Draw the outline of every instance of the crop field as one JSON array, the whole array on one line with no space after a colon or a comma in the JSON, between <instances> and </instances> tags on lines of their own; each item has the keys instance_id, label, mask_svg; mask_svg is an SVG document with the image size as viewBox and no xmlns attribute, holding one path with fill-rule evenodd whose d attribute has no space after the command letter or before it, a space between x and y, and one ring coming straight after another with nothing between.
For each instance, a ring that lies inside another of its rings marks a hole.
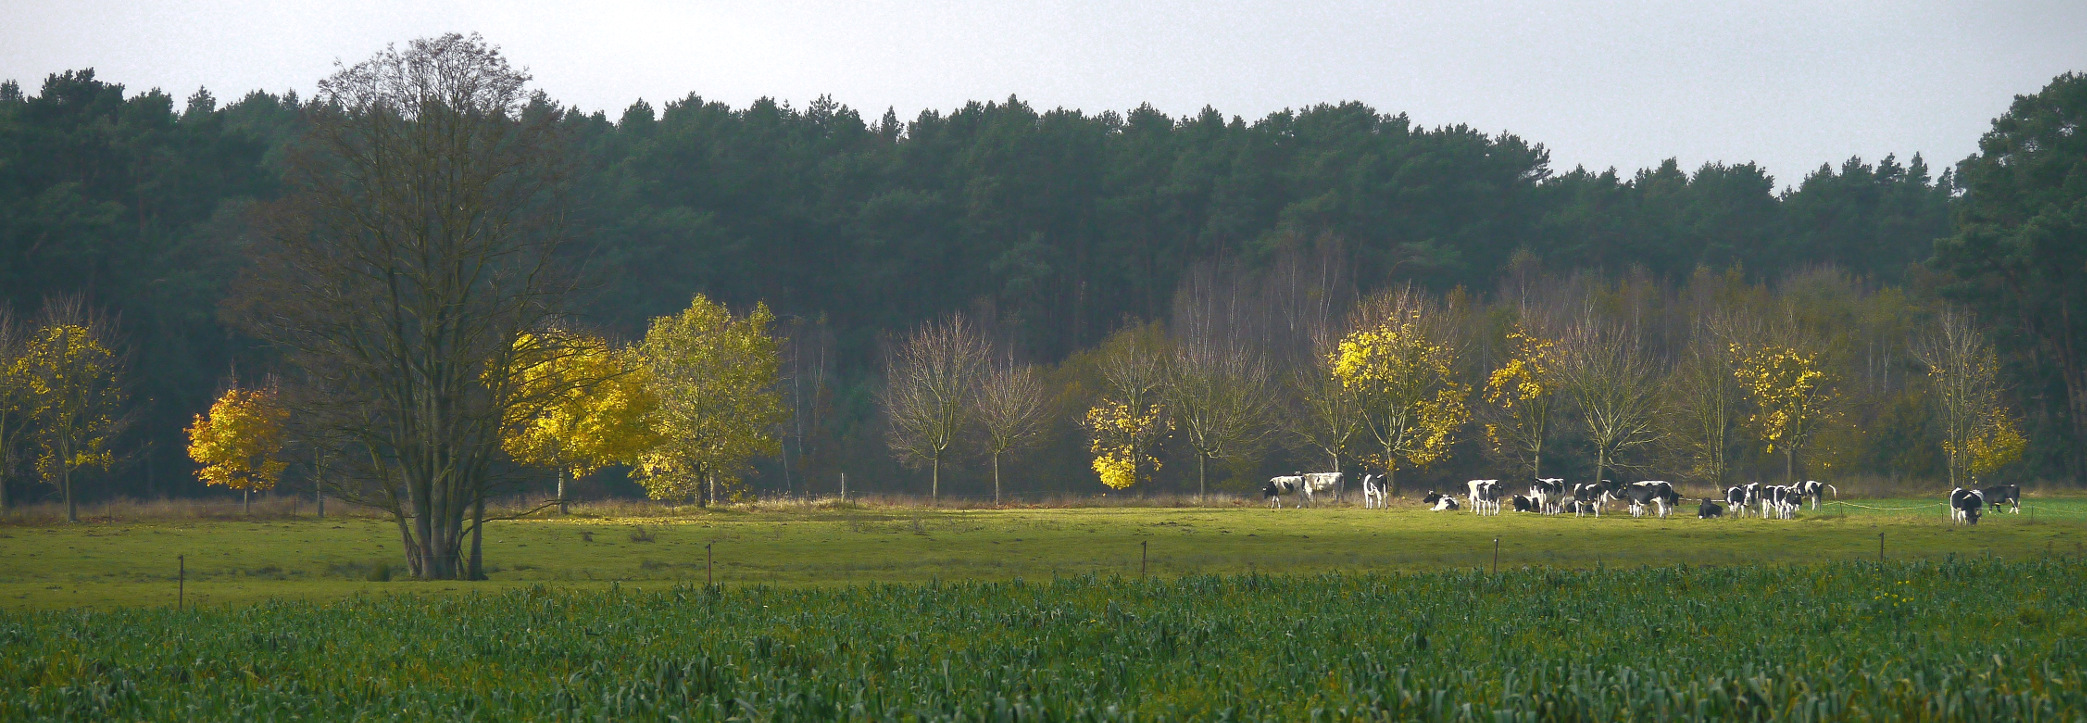
<instances>
[{"instance_id":1,"label":"crop field","mask_svg":"<svg viewBox=\"0 0 2087 723\"><path fill-rule=\"evenodd\" d=\"M1667 720L1747 719L2074 720L2087 708L2087 568L2070 555L2045 559L1837 562L1815 566L1663 567L1301 575L1078 576L1039 580L804 587L676 585L579 590L543 586L464 596L363 596L323 603L290 601L220 608L0 612L0 719L585 719L1132 720L1194 719Z\"/></svg>"},{"instance_id":2,"label":"crop field","mask_svg":"<svg viewBox=\"0 0 2087 723\"><path fill-rule=\"evenodd\" d=\"M1462 513L1432 513L1410 506L1381 511L1346 507L1274 510L1257 507L990 509L831 506L628 515L629 510L492 523L486 539L489 583L405 582L395 524L364 517L0 525L0 609L155 606L240 604L278 598L323 600L365 593L459 594L538 585L592 590L617 582L657 587L676 582L783 586L1055 578L1081 575L1318 574L1492 569L1497 537L1500 569L1817 564L1878 558L1880 538L1886 560L1992 557L2010 560L2079 553L2087 538L2087 498L2038 498L2029 503L2030 515L1990 515L1978 527L1953 527L1939 506L1927 500L1860 500L1781 521L1753 519L1697 520L1690 508L1666 520L1509 514L1482 518ZM177 583L177 565L186 565L185 582Z\"/></svg>"}]
</instances>

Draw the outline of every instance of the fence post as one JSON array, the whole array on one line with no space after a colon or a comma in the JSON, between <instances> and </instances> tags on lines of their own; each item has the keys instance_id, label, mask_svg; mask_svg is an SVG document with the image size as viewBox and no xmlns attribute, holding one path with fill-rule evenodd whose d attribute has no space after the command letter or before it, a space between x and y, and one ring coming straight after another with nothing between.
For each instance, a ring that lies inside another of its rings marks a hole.
<instances>
[{"instance_id":1,"label":"fence post","mask_svg":"<svg viewBox=\"0 0 2087 723\"><path fill-rule=\"evenodd\" d=\"M1879 537L1879 549L1878 558L1880 563L1884 562L1885 558L1885 554L1884 541L1885 533L1880 530Z\"/></svg>"},{"instance_id":2,"label":"fence post","mask_svg":"<svg viewBox=\"0 0 2087 723\"><path fill-rule=\"evenodd\" d=\"M1497 577L1500 545L1500 538L1496 537L1494 541L1493 567L1492 571Z\"/></svg>"},{"instance_id":3,"label":"fence post","mask_svg":"<svg viewBox=\"0 0 2087 723\"><path fill-rule=\"evenodd\" d=\"M182 610L185 606L185 555L177 555L177 563L178 567L177 576L177 611Z\"/></svg>"},{"instance_id":4,"label":"fence post","mask_svg":"<svg viewBox=\"0 0 2087 723\"><path fill-rule=\"evenodd\" d=\"M712 552L712 548L714 541L706 542L706 588L714 588L713 563L714 558Z\"/></svg>"},{"instance_id":5,"label":"fence post","mask_svg":"<svg viewBox=\"0 0 2087 723\"><path fill-rule=\"evenodd\" d=\"M1140 572L1141 578L1146 576L1147 572L1147 554L1149 541L1141 540L1141 553Z\"/></svg>"}]
</instances>

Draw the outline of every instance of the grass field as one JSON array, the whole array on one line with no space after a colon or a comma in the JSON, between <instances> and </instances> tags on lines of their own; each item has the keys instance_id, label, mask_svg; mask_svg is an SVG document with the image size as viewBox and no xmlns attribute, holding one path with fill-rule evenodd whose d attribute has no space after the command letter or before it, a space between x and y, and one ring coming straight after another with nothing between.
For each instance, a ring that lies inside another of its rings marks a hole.
<instances>
[{"instance_id":1,"label":"grass field","mask_svg":"<svg viewBox=\"0 0 2087 723\"><path fill-rule=\"evenodd\" d=\"M363 596L328 603L280 602L199 610L0 611L0 719L818 720L2076 720L2087 707L2087 567L2067 556L2025 561L1837 562L1814 566L1634 567L1623 569L1140 578L1083 576L1051 580L784 588L675 586L581 591L547 586L465 597Z\"/></svg>"},{"instance_id":2,"label":"grass field","mask_svg":"<svg viewBox=\"0 0 2087 723\"><path fill-rule=\"evenodd\" d=\"M1142 547L1152 575L1466 570L1491 567L1496 536L1502 569L1816 564L1877 558L1880 532L1889 560L1998 557L2009 560L2080 554L2087 539L2087 498L2031 499L2035 515L1992 515L1975 528L1954 527L1930 500L1859 500L1787 521L1693 519L1692 508L1670 519L1543 517L1511 513L1496 517L1430 513L1417 508L1272 510L1258 507L1009 509L953 509L805 505L642 516L593 514L492 523L486 541L490 583L442 583L370 581L375 572L400 565L399 540L394 523L365 517L152 521L0 526L0 609L102 608L173 605L176 597L176 555L186 556L186 602L211 606L275 599L328 599L368 592L466 593L540 584L589 589L615 582L656 585L705 580L705 545L711 545L719 584L795 586L857 583L1027 579L1139 573Z\"/></svg>"}]
</instances>

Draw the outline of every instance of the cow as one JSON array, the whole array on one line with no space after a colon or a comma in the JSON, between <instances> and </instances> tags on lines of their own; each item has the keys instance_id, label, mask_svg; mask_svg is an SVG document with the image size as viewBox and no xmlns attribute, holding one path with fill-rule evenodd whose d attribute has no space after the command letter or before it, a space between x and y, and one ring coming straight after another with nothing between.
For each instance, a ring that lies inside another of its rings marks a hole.
<instances>
[{"instance_id":1,"label":"cow","mask_svg":"<svg viewBox=\"0 0 2087 723\"><path fill-rule=\"evenodd\" d=\"M1498 480L1470 480L1467 484L1468 493L1467 498L1474 514L1481 515L1498 515L1500 510Z\"/></svg>"},{"instance_id":2,"label":"cow","mask_svg":"<svg viewBox=\"0 0 2087 723\"><path fill-rule=\"evenodd\" d=\"M1572 491L1573 509L1575 516L1582 516L1590 511L1596 517L1600 517L1601 503L1609 493L1600 483L1583 483L1574 486Z\"/></svg>"},{"instance_id":3,"label":"cow","mask_svg":"<svg viewBox=\"0 0 2087 723\"><path fill-rule=\"evenodd\" d=\"M1304 500L1307 504L1315 502L1315 495L1336 491L1343 474L1338 472L1328 472L1326 473L1306 473L1301 475L1305 481L1302 487Z\"/></svg>"},{"instance_id":4,"label":"cow","mask_svg":"<svg viewBox=\"0 0 2087 723\"><path fill-rule=\"evenodd\" d=\"M1734 517L1741 517L1745 516L1747 509L1752 505L1752 501L1746 488L1737 486L1727 488L1725 502L1732 510Z\"/></svg>"},{"instance_id":5,"label":"cow","mask_svg":"<svg viewBox=\"0 0 2087 723\"><path fill-rule=\"evenodd\" d=\"M1699 506L1698 515L1700 519L1709 519L1722 517L1724 513L1724 507L1720 506L1717 502L1709 498L1703 498Z\"/></svg>"},{"instance_id":6,"label":"cow","mask_svg":"<svg viewBox=\"0 0 2087 723\"><path fill-rule=\"evenodd\" d=\"M1365 508L1382 508L1387 506L1386 481L1383 477L1367 473L1360 483L1365 504Z\"/></svg>"},{"instance_id":7,"label":"cow","mask_svg":"<svg viewBox=\"0 0 2087 723\"><path fill-rule=\"evenodd\" d=\"M1831 490L1836 500L1838 495L1837 488L1832 485L1814 480L1807 480L1797 485L1802 497L1808 499L1813 510L1817 510L1826 491Z\"/></svg>"},{"instance_id":8,"label":"cow","mask_svg":"<svg viewBox=\"0 0 2087 723\"><path fill-rule=\"evenodd\" d=\"M1460 506L1455 496L1436 492L1432 490L1422 497L1422 503L1433 505L1430 511L1456 511Z\"/></svg>"},{"instance_id":9,"label":"cow","mask_svg":"<svg viewBox=\"0 0 2087 723\"><path fill-rule=\"evenodd\" d=\"M1587 511L1591 511L1591 504L1584 505L1579 501L1571 499L1566 499L1560 505L1561 512L1574 514L1576 517Z\"/></svg>"},{"instance_id":10,"label":"cow","mask_svg":"<svg viewBox=\"0 0 2087 723\"><path fill-rule=\"evenodd\" d=\"M2020 488L2017 484L2007 484L1997 486L1984 488L1980 490L1984 504L1989 507L1997 513L2002 505L2010 505L2009 514L2019 514L2021 505Z\"/></svg>"},{"instance_id":11,"label":"cow","mask_svg":"<svg viewBox=\"0 0 2087 723\"><path fill-rule=\"evenodd\" d=\"M1958 487L1950 494L1949 501L1953 521L1967 525L1976 525L1986 501L1981 490Z\"/></svg>"},{"instance_id":12,"label":"cow","mask_svg":"<svg viewBox=\"0 0 2087 723\"><path fill-rule=\"evenodd\" d=\"M1263 495L1272 508L1280 508L1282 495L1300 495L1304 485L1304 479L1301 475L1273 476L1263 488Z\"/></svg>"},{"instance_id":13,"label":"cow","mask_svg":"<svg viewBox=\"0 0 2087 723\"><path fill-rule=\"evenodd\" d=\"M1561 503L1566 495L1566 486L1563 478L1538 478L1531 487L1529 496L1537 511L1543 514L1558 514L1561 510Z\"/></svg>"},{"instance_id":14,"label":"cow","mask_svg":"<svg viewBox=\"0 0 2087 723\"><path fill-rule=\"evenodd\" d=\"M1663 481L1640 481L1632 484L1623 489L1622 494L1629 506L1630 513L1635 517L1643 516L1648 505L1655 507L1656 516L1662 518L1668 516L1670 508L1678 504L1679 497L1670 483Z\"/></svg>"},{"instance_id":15,"label":"cow","mask_svg":"<svg viewBox=\"0 0 2087 723\"><path fill-rule=\"evenodd\" d=\"M1762 518L1792 519L1802 504L1802 494L1798 488L1793 486L1773 485L1761 489L1760 503Z\"/></svg>"},{"instance_id":16,"label":"cow","mask_svg":"<svg viewBox=\"0 0 2087 723\"><path fill-rule=\"evenodd\" d=\"M1510 500L1512 507L1518 512L1532 512L1537 511L1537 506L1529 497L1521 495L1515 495Z\"/></svg>"}]
</instances>

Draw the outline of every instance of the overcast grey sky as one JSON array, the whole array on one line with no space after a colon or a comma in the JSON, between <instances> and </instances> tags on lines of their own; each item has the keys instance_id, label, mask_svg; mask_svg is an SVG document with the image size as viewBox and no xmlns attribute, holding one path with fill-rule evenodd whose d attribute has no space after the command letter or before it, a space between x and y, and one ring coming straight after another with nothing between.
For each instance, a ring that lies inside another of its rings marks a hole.
<instances>
[{"instance_id":1,"label":"overcast grey sky","mask_svg":"<svg viewBox=\"0 0 2087 723\"><path fill-rule=\"evenodd\" d=\"M1938 167L1975 151L1976 139L2016 94L2035 92L2060 72L2087 69L2087 0L1708 2L1262 2L1251 0L1002 3L773 0L762 2L402 2L11 0L0 7L0 77L18 79L31 93L50 72L87 67L136 91L158 86L181 98L202 85L223 99L258 89L310 91L337 59L356 62L388 43L450 31L481 31L561 102L616 113L640 97L657 104L693 93L738 106L765 95L800 105L825 93L873 118L889 106L908 119L921 110L1018 95L1040 108L1126 109L1146 101L1177 117L1207 106L1251 119L1288 107L1353 99L1433 125L1464 123L1490 132L1509 131L1549 147L1556 169L1619 167L1627 172L1675 156L1690 169L1707 161L1759 161L1786 186L1823 162L1922 152Z\"/></svg>"}]
</instances>

